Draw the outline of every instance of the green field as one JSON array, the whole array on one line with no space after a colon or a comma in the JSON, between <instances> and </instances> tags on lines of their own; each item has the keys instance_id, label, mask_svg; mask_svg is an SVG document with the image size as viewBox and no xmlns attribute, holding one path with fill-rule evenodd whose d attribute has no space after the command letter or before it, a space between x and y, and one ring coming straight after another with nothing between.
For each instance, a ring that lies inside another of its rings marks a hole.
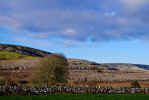
<instances>
[{"instance_id":1,"label":"green field","mask_svg":"<svg viewBox=\"0 0 149 100\"><path fill-rule=\"evenodd\" d=\"M29 56L17 53L13 52L1 51L0 52L0 60L6 60L13 59L26 58L30 58L32 56Z\"/></svg>"},{"instance_id":2,"label":"green field","mask_svg":"<svg viewBox=\"0 0 149 100\"><path fill-rule=\"evenodd\" d=\"M101 94L97 95L89 94L57 94L55 95L48 95L32 96L2 96L1 95L0 100L149 100L149 95L141 94L108 94L110 95L106 94Z\"/></svg>"}]
</instances>

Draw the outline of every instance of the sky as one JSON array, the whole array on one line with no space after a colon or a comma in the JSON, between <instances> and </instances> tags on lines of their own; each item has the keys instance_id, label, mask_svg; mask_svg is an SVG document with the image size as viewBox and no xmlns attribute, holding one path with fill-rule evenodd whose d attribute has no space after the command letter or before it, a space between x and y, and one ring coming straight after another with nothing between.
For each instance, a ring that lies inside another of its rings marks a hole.
<instances>
[{"instance_id":1,"label":"sky","mask_svg":"<svg viewBox=\"0 0 149 100\"><path fill-rule=\"evenodd\" d=\"M63 53L66 57L71 58L76 58L89 60L101 63L126 63L145 64L149 64L149 53L148 55L149 47L149 0L0 0L0 43L13 44L28 46L34 48L44 50L55 53Z\"/></svg>"}]
</instances>

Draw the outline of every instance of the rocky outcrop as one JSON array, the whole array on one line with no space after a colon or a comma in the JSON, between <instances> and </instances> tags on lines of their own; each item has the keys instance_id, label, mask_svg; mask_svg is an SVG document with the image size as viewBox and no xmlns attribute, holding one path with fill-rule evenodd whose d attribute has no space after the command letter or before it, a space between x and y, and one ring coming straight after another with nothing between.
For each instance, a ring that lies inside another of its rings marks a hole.
<instances>
[{"instance_id":1,"label":"rocky outcrop","mask_svg":"<svg viewBox=\"0 0 149 100\"><path fill-rule=\"evenodd\" d=\"M51 54L51 53L44 51L32 48L22 46L16 45L2 44L0 44L0 51L3 51L14 52L25 55L32 56L43 57L49 54Z\"/></svg>"}]
</instances>

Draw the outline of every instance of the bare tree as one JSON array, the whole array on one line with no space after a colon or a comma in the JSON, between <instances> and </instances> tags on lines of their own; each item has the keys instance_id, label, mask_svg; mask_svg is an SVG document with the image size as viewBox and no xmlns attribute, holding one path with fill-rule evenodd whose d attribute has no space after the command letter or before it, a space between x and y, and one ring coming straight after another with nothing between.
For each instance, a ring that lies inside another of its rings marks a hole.
<instances>
[{"instance_id":1,"label":"bare tree","mask_svg":"<svg viewBox=\"0 0 149 100\"><path fill-rule=\"evenodd\" d=\"M65 57L65 56L58 54L51 54L47 56L40 61L39 65L35 71L34 76L33 74L33 79L34 83L44 84L51 85L58 83L63 83L67 82L68 70L68 63L66 58Z\"/></svg>"},{"instance_id":2,"label":"bare tree","mask_svg":"<svg viewBox=\"0 0 149 100\"><path fill-rule=\"evenodd\" d=\"M133 88L141 88L141 87L138 81L136 80L134 81L132 81L131 84Z\"/></svg>"}]
</instances>

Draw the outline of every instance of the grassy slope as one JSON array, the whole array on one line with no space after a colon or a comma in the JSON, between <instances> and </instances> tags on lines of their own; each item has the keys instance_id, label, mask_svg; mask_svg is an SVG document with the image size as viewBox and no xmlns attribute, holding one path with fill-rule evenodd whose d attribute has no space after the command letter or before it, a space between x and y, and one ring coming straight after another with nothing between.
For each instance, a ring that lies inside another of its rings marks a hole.
<instances>
[{"instance_id":1,"label":"grassy slope","mask_svg":"<svg viewBox=\"0 0 149 100\"><path fill-rule=\"evenodd\" d=\"M0 60L8 60L13 59L26 58L30 58L31 56L24 55L17 53L13 52L1 51L0 52Z\"/></svg>"},{"instance_id":2,"label":"grassy slope","mask_svg":"<svg viewBox=\"0 0 149 100\"><path fill-rule=\"evenodd\" d=\"M89 94L56 94L54 95L49 95L45 96L47 95L39 96L0 96L0 100L148 100L149 96L149 95L145 94L108 94L110 95L106 94L101 94L97 95Z\"/></svg>"}]
</instances>

